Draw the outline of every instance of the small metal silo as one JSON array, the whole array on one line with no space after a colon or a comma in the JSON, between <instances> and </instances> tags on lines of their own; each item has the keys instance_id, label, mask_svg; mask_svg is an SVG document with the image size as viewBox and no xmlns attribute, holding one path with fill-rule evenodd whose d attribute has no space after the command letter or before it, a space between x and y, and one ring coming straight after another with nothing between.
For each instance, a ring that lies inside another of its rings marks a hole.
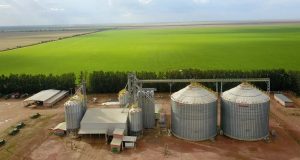
<instances>
[{"instance_id":1,"label":"small metal silo","mask_svg":"<svg viewBox=\"0 0 300 160\"><path fill-rule=\"evenodd\" d=\"M229 137L240 140L252 141L264 139L268 137L269 129L269 118L270 100L269 96L253 86L247 83L242 83L242 84L223 93L221 97L222 98L221 107L221 127L223 134Z\"/></svg>"},{"instance_id":2,"label":"small metal silo","mask_svg":"<svg viewBox=\"0 0 300 160\"><path fill-rule=\"evenodd\" d=\"M124 89L120 91L118 95L118 99L120 103L121 106L126 106L129 102L129 92L125 89Z\"/></svg>"},{"instance_id":3,"label":"small metal silo","mask_svg":"<svg viewBox=\"0 0 300 160\"><path fill-rule=\"evenodd\" d=\"M138 105L141 109L142 107L143 119L143 127L146 128L154 128L155 126L155 109L154 94L154 90L148 89L142 89L137 92L138 101Z\"/></svg>"},{"instance_id":4,"label":"small metal silo","mask_svg":"<svg viewBox=\"0 0 300 160\"><path fill-rule=\"evenodd\" d=\"M133 107L129 110L129 121L130 135L134 136L138 136L142 134L143 126L143 122L142 109L138 107L135 106Z\"/></svg>"},{"instance_id":5,"label":"small metal silo","mask_svg":"<svg viewBox=\"0 0 300 160\"><path fill-rule=\"evenodd\" d=\"M80 128L80 122L85 112L85 109L83 105L82 99L77 97L73 97L72 99L68 101L64 104L65 110L65 114L66 128L68 131L72 131L76 130Z\"/></svg>"},{"instance_id":6,"label":"small metal silo","mask_svg":"<svg viewBox=\"0 0 300 160\"><path fill-rule=\"evenodd\" d=\"M171 129L173 134L177 137L188 140L197 141L206 140L214 138L217 134L217 99L216 95L208 90L204 87L197 83L192 83L192 84L171 95L171 100L172 104L171 111Z\"/></svg>"}]
</instances>

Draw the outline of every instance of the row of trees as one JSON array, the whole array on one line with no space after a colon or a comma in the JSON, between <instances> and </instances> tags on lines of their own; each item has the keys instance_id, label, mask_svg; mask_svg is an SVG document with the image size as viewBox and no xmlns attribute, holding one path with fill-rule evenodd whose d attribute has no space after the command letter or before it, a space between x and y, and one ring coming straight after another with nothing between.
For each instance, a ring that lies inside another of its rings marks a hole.
<instances>
[{"instance_id":1,"label":"row of trees","mask_svg":"<svg viewBox=\"0 0 300 160\"><path fill-rule=\"evenodd\" d=\"M15 92L24 93L28 93L30 94L38 92L45 89L52 89L70 90L70 88L74 88L76 86L75 81L76 83L76 77L74 73L67 73L69 74L55 75L46 75L40 74L36 75L20 74L21 75L16 74L12 74L8 76L4 76L4 75L0 76L0 93L5 94L13 93Z\"/></svg>"},{"instance_id":2,"label":"row of trees","mask_svg":"<svg viewBox=\"0 0 300 160\"><path fill-rule=\"evenodd\" d=\"M300 71L291 71L288 73L290 77L290 86L289 90L293 91L294 92L298 95L300 95Z\"/></svg>"},{"instance_id":3,"label":"row of trees","mask_svg":"<svg viewBox=\"0 0 300 160\"><path fill-rule=\"evenodd\" d=\"M59 75L46 75L38 74L40 75L13 74L6 76L0 76L0 93L5 94L16 92L25 93L34 93L41 90L53 88L57 89L68 90L71 88L75 88L76 84L81 82L84 76L87 80L88 92L95 93L116 93L125 87L127 82L127 76L128 72L111 72L95 71L88 74L81 72L77 80L74 73L71 73ZM139 79L196 79L219 78L265 78L267 77L271 79L271 90L274 91L290 90L300 95L300 71L295 71L287 72L281 69L277 70L266 70L244 71L233 71L215 70L203 71L195 69L187 69L185 70L161 72L158 73L154 72L137 72L136 74ZM156 88L160 92L169 92L170 88L169 84L146 84L142 87ZM188 84L176 83L171 86L172 92L181 89ZM239 83L227 83L223 85L223 90L229 89L237 85ZM257 86L265 90L267 85L264 83L256 83ZM212 89L216 88L215 84L207 83L206 86Z\"/></svg>"},{"instance_id":4,"label":"row of trees","mask_svg":"<svg viewBox=\"0 0 300 160\"><path fill-rule=\"evenodd\" d=\"M137 72L136 74L139 79L198 79L221 78L227 78L225 79L234 78L271 78L271 90L274 91L291 90L299 94L300 94L300 72L286 72L284 69L270 70L240 71L235 71L213 70L204 71L195 69L185 69L187 70L173 71L161 72L157 73L153 72ZM125 87L127 80L127 72L94 72L89 75L89 88L91 92L100 93L114 93L120 90ZM147 84L142 87L149 87L157 88L161 92L170 92L170 84ZM175 91L180 89L187 85L183 83L177 83L171 85L171 91ZM237 85L239 83L228 83L223 85L223 90L229 89ZM262 89L266 90L267 84L262 82L255 83L255 85ZM216 87L215 84L207 83L206 86L210 88L215 90ZM220 85L218 89L220 90Z\"/></svg>"},{"instance_id":5,"label":"row of trees","mask_svg":"<svg viewBox=\"0 0 300 160\"><path fill-rule=\"evenodd\" d=\"M97 93L116 93L126 86L127 80L127 73L123 72L107 72L99 71L95 71L89 74L88 89L90 92Z\"/></svg>"}]
</instances>

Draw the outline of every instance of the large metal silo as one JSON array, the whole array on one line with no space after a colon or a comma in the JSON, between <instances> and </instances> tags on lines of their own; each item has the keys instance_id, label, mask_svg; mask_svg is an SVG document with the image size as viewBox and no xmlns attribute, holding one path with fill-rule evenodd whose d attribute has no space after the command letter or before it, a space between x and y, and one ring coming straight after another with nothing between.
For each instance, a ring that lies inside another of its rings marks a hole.
<instances>
[{"instance_id":1,"label":"large metal silo","mask_svg":"<svg viewBox=\"0 0 300 160\"><path fill-rule=\"evenodd\" d=\"M154 90L146 89L142 89L137 92L138 101L138 105L141 109L142 107L143 119L143 127L146 128L154 128L155 126L155 109L154 94Z\"/></svg>"},{"instance_id":2,"label":"large metal silo","mask_svg":"<svg viewBox=\"0 0 300 160\"><path fill-rule=\"evenodd\" d=\"M143 122L142 109L138 107L132 107L129 111L129 121L130 135L135 136L140 136L138 135L142 134L143 126Z\"/></svg>"},{"instance_id":3,"label":"large metal silo","mask_svg":"<svg viewBox=\"0 0 300 160\"><path fill-rule=\"evenodd\" d=\"M76 130L80 128L80 121L81 121L83 116L85 112L85 109L83 105L82 99L78 98L74 98L68 101L64 104L65 109L65 113L66 129L70 131L72 131Z\"/></svg>"},{"instance_id":4,"label":"large metal silo","mask_svg":"<svg viewBox=\"0 0 300 160\"><path fill-rule=\"evenodd\" d=\"M177 137L184 139L193 141L197 141L206 140L214 138L217 134L217 98L215 94L206 89L198 83L192 83L192 84L171 95L171 100L172 104L171 111L171 129L173 134Z\"/></svg>"},{"instance_id":5,"label":"large metal silo","mask_svg":"<svg viewBox=\"0 0 300 160\"><path fill-rule=\"evenodd\" d=\"M269 118L270 100L269 96L264 93L251 85L246 83L243 83L238 86L227 91L222 94L221 111L221 126L223 134L229 137L240 140L252 141L264 139L268 137L269 129Z\"/></svg>"}]
</instances>

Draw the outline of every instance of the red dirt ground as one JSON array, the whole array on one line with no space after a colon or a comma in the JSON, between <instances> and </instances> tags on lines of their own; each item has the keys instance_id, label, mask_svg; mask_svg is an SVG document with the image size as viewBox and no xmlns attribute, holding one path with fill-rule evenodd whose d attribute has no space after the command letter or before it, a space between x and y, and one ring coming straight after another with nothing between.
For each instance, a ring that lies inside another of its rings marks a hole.
<instances>
[{"instance_id":1,"label":"red dirt ground","mask_svg":"<svg viewBox=\"0 0 300 160\"><path fill-rule=\"evenodd\" d=\"M21 132L21 134L9 139L7 146L0 148L0 159L19 159L42 160L64 160L68 159L89 160L106 160L110 159L141 160L139 159L152 160L172 159L177 160L199 160L215 160L219 159L226 160L260 160L264 159L269 160L300 160L300 116L292 115L288 112L290 108L285 108L281 106L271 98L270 130L275 130L277 135L268 143L264 141L252 142L237 141L223 136L217 136L215 141L191 142L179 139L172 136L168 136L165 132L161 133L158 128L150 130L146 130L143 137L138 140L136 149L127 149L117 155L110 152L110 146L106 144L104 138L89 137L85 137L75 140L68 137L62 138L49 134L48 128L53 127L64 119L62 101L55 109L43 109L35 110L20 107L20 101L13 102L0 100L0 115L6 117L2 119L13 119L0 126L0 135L7 127L16 123L17 121L28 118L29 114L39 112L46 116L36 121L28 120L28 125ZM109 100L117 100L116 95L89 95L90 102L89 106L101 106L98 104ZM158 94L156 97L156 102L162 105L167 112L169 119L170 113L170 100L168 94ZM94 97L98 97L98 103L93 105L90 100ZM300 100L290 96L293 100L297 100L297 104L294 109L299 109ZM18 141L16 146L11 145L12 141ZM8 153L5 149L9 150L12 153ZM12 103L7 106L8 102Z\"/></svg>"}]
</instances>

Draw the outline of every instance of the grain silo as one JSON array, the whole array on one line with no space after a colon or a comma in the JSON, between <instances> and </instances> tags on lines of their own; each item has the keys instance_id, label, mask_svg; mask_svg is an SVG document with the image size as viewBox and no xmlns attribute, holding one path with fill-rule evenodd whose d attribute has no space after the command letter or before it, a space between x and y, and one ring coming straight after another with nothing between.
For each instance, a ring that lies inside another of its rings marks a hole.
<instances>
[{"instance_id":1,"label":"grain silo","mask_svg":"<svg viewBox=\"0 0 300 160\"><path fill-rule=\"evenodd\" d=\"M129 92L125 89L124 89L120 91L118 95L118 99L120 103L120 105L124 107L125 106L129 103Z\"/></svg>"},{"instance_id":2,"label":"grain silo","mask_svg":"<svg viewBox=\"0 0 300 160\"><path fill-rule=\"evenodd\" d=\"M75 96L72 98L64 104L65 110L65 114L66 128L68 131L72 131L77 130L80 128L80 122L85 112L85 109L83 105L83 99L77 96Z\"/></svg>"},{"instance_id":3,"label":"grain silo","mask_svg":"<svg viewBox=\"0 0 300 160\"><path fill-rule=\"evenodd\" d=\"M143 126L143 122L142 109L134 105L133 105L131 109L129 111L129 123L130 135L135 136L140 136L138 135L142 134Z\"/></svg>"},{"instance_id":4,"label":"grain silo","mask_svg":"<svg viewBox=\"0 0 300 160\"><path fill-rule=\"evenodd\" d=\"M142 89L137 92L138 101L138 105L141 109L142 107L143 119L143 127L146 128L154 128L155 126L155 109L154 94L154 90L148 89Z\"/></svg>"},{"instance_id":5,"label":"grain silo","mask_svg":"<svg viewBox=\"0 0 300 160\"><path fill-rule=\"evenodd\" d=\"M252 141L264 139L268 137L269 127L269 118L270 100L269 96L253 86L247 83L243 83L238 86L227 91L222 94L221 113L221 126L223 134L229 137L240 140Z\"/></svg>"},{"instance_id":6,"label":"grain silo","mask_svg":"<svg viewBox=\"0 0 300 160\"><path fill-rule=\"evenodd\" d=\"M214 138L217 134L217 98L215 94L204 87L197 83L192 83L192 84L171 95L172 106L171 109L171 129L173 134L177 137L188 140L197 141L205 140Z\"/></svg>"}]
</instances>

